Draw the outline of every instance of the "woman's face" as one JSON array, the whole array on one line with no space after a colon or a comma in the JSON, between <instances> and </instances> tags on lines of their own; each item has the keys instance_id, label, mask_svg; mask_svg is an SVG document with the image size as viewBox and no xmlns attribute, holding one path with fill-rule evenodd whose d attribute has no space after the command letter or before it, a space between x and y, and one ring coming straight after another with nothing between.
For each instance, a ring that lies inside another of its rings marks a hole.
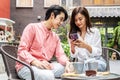
<instances>
[{"instance_id":1,"label":"woman's face","mask_svg":"<svg viewBox=\"0 0 120 80\"><path fill-rule=\"evenodd\" d=\"M85 28L86 26L86 21L85 16L80 13L78 13L75 17L75 22L76 26L78 26L81 30L81 28Z\"/></svg>"},{"instance_id":2,"label":"woman's face","mask_svg":"<svg viewBox=\"0 0 120 80\"><path fill-rule=\"evenodd\" d=\"M54 18L52 22L53 24L53 28L56 29L63 23L65 16L66 15L62 12Z\"/></svg>"}]
</instances>

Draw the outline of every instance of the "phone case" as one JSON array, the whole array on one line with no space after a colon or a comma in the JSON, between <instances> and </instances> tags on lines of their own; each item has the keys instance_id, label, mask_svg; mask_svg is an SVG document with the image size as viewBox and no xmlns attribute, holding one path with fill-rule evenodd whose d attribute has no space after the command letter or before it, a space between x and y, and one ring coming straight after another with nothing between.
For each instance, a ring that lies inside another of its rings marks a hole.
<instances>
[{"instance_id":1,"label":"phone case","mask_svg":"<svg viewBox=\"0 0 120 80\"><path fill-rule=\"evenodd\" d=\"M77 33L72 33L71 35L70 33L70 38L74 40L78 39L78 37Z\"/></svg>"}]
</instances>

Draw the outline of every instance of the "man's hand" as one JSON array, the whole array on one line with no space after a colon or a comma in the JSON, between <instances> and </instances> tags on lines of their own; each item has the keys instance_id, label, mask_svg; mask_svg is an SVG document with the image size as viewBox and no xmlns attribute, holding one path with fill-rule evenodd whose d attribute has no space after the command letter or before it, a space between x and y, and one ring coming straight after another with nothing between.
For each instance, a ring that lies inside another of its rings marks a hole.
<instances>
[{"instance_id":1,"label":"man's hand","mask_svg":"<svg viewBox=\"0 0 120 80\"><path fill-rule=\"evenodd\" d=\"M51 65L48 61L42 60L44 61L34 60L30 63L33 65L41 69L45 69L49 70L53 68L52 67Z\"/></svg>"},{"instance_id":2,"label":"man's hand","mask_svg":"<svg viewBox=\"0 0 120 80\"><path fill-rule=\"evenodd\" d=\"M65 67L65 73L75 73L73 65L71 62L68 62Z\"/></svg>"}]
</instances>

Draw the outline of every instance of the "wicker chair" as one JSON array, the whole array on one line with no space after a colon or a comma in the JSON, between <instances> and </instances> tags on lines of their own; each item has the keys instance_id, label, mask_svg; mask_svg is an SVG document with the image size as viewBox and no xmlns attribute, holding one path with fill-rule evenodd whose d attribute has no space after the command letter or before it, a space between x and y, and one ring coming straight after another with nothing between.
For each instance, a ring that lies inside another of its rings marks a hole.
<instances>
[{"instance_id":1,"label":"wicker chair","mask_svg":"<svg viewBox=\"0 0 120 80\"><path fill-rule=\"evenodd\" d=\"M32 68L27 64L22 61L21 61L16 58L17 56L17 47L16 46L8 45L1 45L1 51L0 52L2 55L5 66L5 70L6 70L8 76L8 80L21 80L17 75L15 68L15 63L16 61L26 66L30 69L31 74L31 78L33 78L30 80L36 80L34 78L34 74Z\"/></svg>"},{"instance_id":2,"label":"wicker chair","mask_svg":"<svg viewBox=\"0 0 120 80\"><path fill-rule=\"evenodd\" d=\"M106 71L110 71L109 60L110 60L109 55L109 54L114 52L119 55L120 55L120 52L115 49L106 47L102 47L102 55L105 60L106 60L107 64L107 66Z\"/></svg>"}]
</instances>

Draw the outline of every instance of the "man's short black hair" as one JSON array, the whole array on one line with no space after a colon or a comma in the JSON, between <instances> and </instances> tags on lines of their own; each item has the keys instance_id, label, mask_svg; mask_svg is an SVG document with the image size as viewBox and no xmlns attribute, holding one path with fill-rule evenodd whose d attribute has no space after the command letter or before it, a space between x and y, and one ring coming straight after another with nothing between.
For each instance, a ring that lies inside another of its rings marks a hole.
<instances>
[{"instance_id":1,"label":"man's short black hair","mask_svg":"<svg viewBox=\"0 0 120 80\"><path fill-rule=\"evenodd\" d=\"M58 5L54 5L50 6L46 12L45 16L45 20L48 20L50 18L52 11L54 13L55 17L61 13L62 11L65 15L65 17L64 21L67 20L68 16L67 11L62 7Z\"/></svg>"}]
</instances>

